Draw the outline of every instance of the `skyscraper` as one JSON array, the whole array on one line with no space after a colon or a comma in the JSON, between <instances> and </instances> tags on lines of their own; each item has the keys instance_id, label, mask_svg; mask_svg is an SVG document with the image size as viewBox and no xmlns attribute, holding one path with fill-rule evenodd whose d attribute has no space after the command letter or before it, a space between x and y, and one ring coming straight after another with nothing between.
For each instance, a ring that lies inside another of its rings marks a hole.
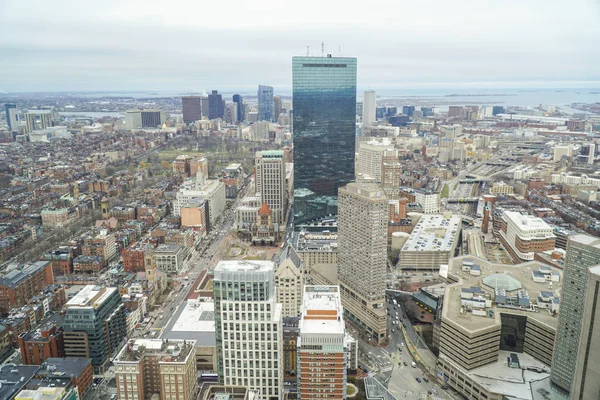
<instances>
[{"instance_id":1,"label":"skyscraper","mask_svg":"<svg viewBox=\"0 0 600 400\"><path fill-rule=\"evenodd\" d=\"M274 103L274 113L273 117L275 121L277 121L282 111L282 101L281 96L275 96L273 97Z\"/></svg>"},{"instance_id":2,"label":"skyscraper","mask_svg":"<svg viewBox=\"0 0 600 400\"><path fill-rule=\"evenodd\" d=\"M273 87L263 85L259 85L257 94L258 98L258 121L268 121L272 122L274 115L274 104Z\"/></svg>"},{"instance_id":3,"label":"skyscraper","mask_svg":"<svg viewBox=\"0 0 600 400\"><path fill-rule=\"evenodd\" d=\"M6 103L5 106L5 112L7 124L10 130L12 131L17 129L16 123L15 123L11 117L12 115L16 115L14 112L17 108L15 104ZM11 110L15 110L13 111L11 113Z\"/></svg>"},{"instance_id":4,"label":"skyscraper","mask_svg":"<svg viewBox=\"0 0 600 400\"><path fill-rule=\"evenodd\" d=\"M202 119L202 113L201 96L182 96L182 109L183 119L184 123L192 123L195 121Z\"/></svg>"},{"instance_id":5,"label":"skyscraper","mask_svg":"<svg viewBox=\"0 0 600 400\"><path fill-rule=\"evenodd\" d=\"M346 319L354 325L363 330L377 342L384 341L387 331L385 304L387 240L388 200L380 186L375 184L359 184L353 182L339 189L338 242L338 277Z\"/></svg>"},{"instance_id":6,"label":"skyscraper","mask_svg":"<svg viewBox=\"0 0 600 400\"><path fill-rule=\"evenodd\" d=\"M586 299L589 298L588 268L600 264L600 239L582 234L569 237L565 262L560 311L554 349L551 372L551 381L553 385L564 392L569 393L575 389L574 382L576 365L587 356L578 352L580 345L580 338L582 334L582 327L589 326L590 321L584 321L584 309L586 305Z\"/></svg>"},{"instance_id":7,"label":"skyscraper","mask_svg":"<svg viewBox=\"0 0 600 400\"><path fill-rule=\"evenodd\" d=\"M574 378L572 386L572 399L579 400L597 398L600 393L600 359L597 357L600 353L600 266L595 266L587 270L587 285L585 297L583 301L584 305L583 312L583 322L581 330L581 335L575 368Z\"/></svg>"},{"instance_id":8,"label":"skyscraper","mask_svg":"<svg viewBox=\"0 0 600 400\"><path fill-rule=\"evenodd\" d=\"M268 150L266 151L258 152L255 158L256 172L256 178L259 182L255 185L260 191L262 202L266 202L272 212L273 223L284 224L287 209L286 168L283 151L279 150Z\"/></svg>"},{"instance_id":9,"label":"skyscraper","mask_svg":"<svg viewBox=\"0 0 600 400\"><path fill-rule=\"evenodd\" d=\"M356 82L357 58L326 57L293 57L293 133L294 155L294 228L299 229L309 221L323 218L331 214L337 214L337 193L339 188L353 180L356 127Z\"/></svg>"},{"instance_id":10,"label":"skyscraper","mask_svg":"<svg viewBox=\"0 0 600 400\"><path fill-rule=\"evenodd\" d=\"M243 98L242 96L238 94L234 94L232 99L237 105L237 118L239 122L244 122L245 118L244 111L244 105Z\"/></svg>"},{"instance_id":11,"label":"skyscraper","mask_svg":"<svg viewBox=\"0 0 600 400\"><path fill-rule=\"evenodd\" d=\"M37 116L37 114L33 112L28 112L23 116L25 117L26 125L26 129L27 133L31 133L33 131L38 129Z\"/></svg>"},{"instance_id":12,"label":"skyscraper","mask_svg":"<svg viewBox=\"0 0 600 400\"><path fill-rule=\"evenodd\" d=\"M283 398L283 365L282 306L275 301L274 263L270 261L227 260L219 262L214 270L215 327L219 378L221 384L243 386L260 391L261 399L272 400Z\"/></svg>"},{"instance_id":13,"label":"skyscraper","mask_svg":"<svg viewBox=\"0 0 600 400\"><path fill-rule=\"evenodd\" d=\"M367 127L372 125L376 120L375 116L376 108L376 92L371 90L371 91L364 91L363 108L363 127Z\"/></svg>"},{"instance_id":14,"label":"skyscraper","mask_svg":"<svg viewBox=\"0 0 600 400\"><path fill-rule=\"evenodd\" d=\"M217 90L213 90L211 94L208 95L208 100L209 106L208 117L210 120L219 118L223 119L224 115L224 104L221 93L220 95Z\"/></svg>"},{"instance_id":15,"label":"skyscraper","mask_svg":"<svg viewBox=\"0 0 600 400\"><path fill-rule=\"evenodd\" d=\"M338 286L312 286L306 285L304 289L301 319L299 324L300 336L297 342L298 391L300 399L346 399L346 368L347 362L345 348L345 328L342 305Z\"/></svg>"}]
</instances>

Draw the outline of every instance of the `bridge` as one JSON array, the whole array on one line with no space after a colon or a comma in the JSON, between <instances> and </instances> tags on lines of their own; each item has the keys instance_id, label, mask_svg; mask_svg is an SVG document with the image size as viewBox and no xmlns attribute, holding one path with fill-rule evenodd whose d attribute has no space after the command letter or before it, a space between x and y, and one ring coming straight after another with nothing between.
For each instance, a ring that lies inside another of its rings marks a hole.
<instances>
[{"instance_id":1,"label":"bridge","mask_svg":"<svg viewBox=\"0 0 600 400\"><path fill-rule=\"evenodd\" d=\"M488 182L492 179L488 178L475 178L469 179L471 178L464 178L459 180L459 183L463 184L466 183L481 183Z\"/></svg>"},{"instance_id":2,"label":"bridge","mask_svg":"<svg viewBox=\"0 0 600 400\"><path fill-rule=\"evenodd\" d=\"M472 203L476 203L480 200L479 199L478 197L471 197L469 198L449 198L447 199L447 203L465 203L463 204Z\"/></svg>"}]
</instances>

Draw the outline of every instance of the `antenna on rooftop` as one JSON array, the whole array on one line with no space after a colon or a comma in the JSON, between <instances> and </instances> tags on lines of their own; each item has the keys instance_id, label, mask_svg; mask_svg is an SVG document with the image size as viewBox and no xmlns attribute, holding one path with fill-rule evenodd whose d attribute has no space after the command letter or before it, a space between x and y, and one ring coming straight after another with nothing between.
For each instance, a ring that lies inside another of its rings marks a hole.
<instances>
[{"instance_id":1,"label":"antenna on rooftop","mask_svg":"<svg viewBox=\"0 0 600 400\"><path fill-rule=\"evenodd\" d=\"M309 57L309 45L307 45L306 48L306 56Z\"/></svg>"},{"instance_id":2,"label":"antenna on rooftop","mask_svg":"<svg viewBox=\"0 0 600 400\"><path fill-rule=\"evenodd\" d=\"M321 45L321 56L324 57L324 42L322 42Z\"/></svg>"}]
</instances>

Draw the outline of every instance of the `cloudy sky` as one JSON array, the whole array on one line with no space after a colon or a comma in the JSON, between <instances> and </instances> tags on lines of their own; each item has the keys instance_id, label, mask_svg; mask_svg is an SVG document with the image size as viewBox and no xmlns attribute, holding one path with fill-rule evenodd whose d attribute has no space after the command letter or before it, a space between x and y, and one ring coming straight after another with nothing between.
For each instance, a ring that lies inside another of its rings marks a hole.
<instances>
[{"instance_id":1,"label":"cloudy sky","mask_svg":"<svg viewBox=\"0 0 600 400\"><path fill-rule=\"evenodd\" d=\"M326 53L358 56L358 82L361 87L385 88L534 87L600 87L600 0L301 0L102 0L0 0L0 91L146 90L171 91L192 91L255 88L257 84L269 84L285 91L291 85L291 56L306 54L307 44L312 55L321 55L321 42L325 43Z\"/></svg>"}]
</instances>

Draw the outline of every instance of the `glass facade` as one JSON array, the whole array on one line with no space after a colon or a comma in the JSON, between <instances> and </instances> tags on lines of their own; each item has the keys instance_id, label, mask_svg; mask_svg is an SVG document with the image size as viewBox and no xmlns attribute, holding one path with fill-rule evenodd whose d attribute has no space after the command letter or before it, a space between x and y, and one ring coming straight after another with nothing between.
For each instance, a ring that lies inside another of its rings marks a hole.
<instances>
[{"instance_id":1,"label":"glass facade","mask_svg":"<svg viewBox=\"0 0 600 400\"><path fill-rule=\"evenodd\" d=\"M337 214L337 190L354 179L354 164L355 144L357 59L336 57L293 57L293 133L294 155L294 221L295 229L299 229L312 221L326 219L331 214Z\"/></svg>"},{"instance_id":2,"label":"glass facade","mask_svg":"<svg viewBox=\"0 0 600 400\"><path fill-rule=\"evenodd\" d=\"M232 98L233 102L237 104L237 118L239 122L243 122L245 120L244 111L244 107L243 98L242 96L238 94L234 94Z\"/></svg>"},{"instance_id":3,"label":"glass facade","mask_svg":"<svg viewBox=\"0 0 600 400\"><path fill-rule=\"evenodd\" d=\"M257 93L258 101L258 121L273 121L274 111L274 90L272 86L259 85Z\"/></svg>"},{"instance_id":4,"label":"glass facade","mask_svg":"<svg viewBox=\"0 0 600 400\"><path fill-rule=\"evenodd\" d=\"M567 245L559 318L554 347L554 351L551 372L551 381L554 387L566 393L570 392L574 376L575 366L580 360L578 349L583 317L584 300L586 295L587 281L587 271L590 266L600 265L600 239L585 235L576 235L569 238Z\"/></svg>"}]
</instances>

